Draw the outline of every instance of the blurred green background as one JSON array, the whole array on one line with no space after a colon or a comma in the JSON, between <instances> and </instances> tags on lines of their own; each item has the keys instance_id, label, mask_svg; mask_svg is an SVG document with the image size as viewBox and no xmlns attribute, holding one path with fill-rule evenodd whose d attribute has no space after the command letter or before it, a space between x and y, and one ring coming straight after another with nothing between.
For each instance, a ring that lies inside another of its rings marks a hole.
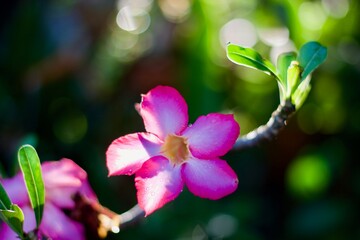
<instances>
[{"instance_id":1,"label":"blurred green background","mask_svg":"<svg viewBox=\"0 0 360 240\"><path fill-rule=\"evenodd\" d=\"M136 225L122 230L118 235L110 234L109 239L165 239L188 240L217 239L360 239L360 174L358 136L360 129L360 35L359 2L354 0L226 0L222 1L202 0L16 0L2 3L0 27L0 155L2 176L12 176L18 169L16 155L19 147L26 142L35 146L42 161L59 159L65 157L72 159L88 172L90 182L103 205L119 213L126 211L136 203L136 194L133 177L123 176L108 178L105 163L105 151L112 140L123 135L144 130L142 121L133 106L140 101L140 94L159 84L175 86L188 102L191 123L200 115L212 112L234 112L244 134L266 122L279 103L277 85L274 79L260 72L235 65L227 60L224 48L227 42L254 48L273 62L280 52L299 49L306 41L317 41L328 47L328 60L313 74L312 89L304 105L290 120L287 127L276 140L247 150L230 152L224 157L239 175L239 187L235 193L219 201L212 201L195 197L186 190L174 201Z\"/></svg>"}]
</instances>

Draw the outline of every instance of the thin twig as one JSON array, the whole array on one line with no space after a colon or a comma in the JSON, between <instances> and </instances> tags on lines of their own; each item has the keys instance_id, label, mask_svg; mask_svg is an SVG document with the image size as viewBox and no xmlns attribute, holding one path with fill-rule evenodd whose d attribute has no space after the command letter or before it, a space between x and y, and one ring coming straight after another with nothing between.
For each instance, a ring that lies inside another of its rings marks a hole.
<instances>
[{"instance_id":1,"label":"thin twig","mask_svg":"<svg viewBox=\"0 0 360 240\"><path fill-rule=\"evenodd\" d=\"M120 215L120 228L126 227L137 222L145 216L145 212L137 205L136 205L127 211L121 214Z\"/></svg>"},{"instance_id":2,"label":"thin twig","mask_svg":"<svg viewBox=\"0 0 360 240\"><path fill-rule=\"evenodd\" d=\"M122 229L136 223L141 219L143 218L145 214L143 210L137 205L136 205L127 211L121 214L116 214L110 210L106 209L106 211L99 211L98 218L100 225L98 229L98 233L101 238L105 238L108 232L118 233ZM104 209L104 207L101 208Z\"/></svg>"},{"instance_id":3,"label":"thin twig","mask_svg":"<svg viewBox=\"0 0 360 240\"><path fill-rule=\"evenodd\" d=\"M241 137L237 139L237 140L233 147L233 150L239 150L252 147L261 143L265 141L269 141L276 137L282 128L286 125L289 118L295 111L295 105L293 105L289 99L284 104L280 104L277 109L273 112L271 117L268 122L264 125L260 126L256 129Z\"/></svg>"}]
</instances>

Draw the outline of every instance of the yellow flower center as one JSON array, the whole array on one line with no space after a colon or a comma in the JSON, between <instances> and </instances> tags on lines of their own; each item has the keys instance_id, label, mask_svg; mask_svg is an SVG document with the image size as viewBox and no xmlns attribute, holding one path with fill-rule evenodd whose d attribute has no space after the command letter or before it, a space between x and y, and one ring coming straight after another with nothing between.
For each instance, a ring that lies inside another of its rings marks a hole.
<instances>
[{"instance_id":1,"label":"yellow flower center","mask_svg":"<svg viewBox=\"0 0 360 240\"><path fill-rule=\"evenodd\" d=\"M175 135L167 135L167 136L163 145L161 149L161 151L170 161L173 165L181 164L183 162L188 158L189 154L189 150L188 146L187 139L183 137Z\"/></svg>"}]
</instances>

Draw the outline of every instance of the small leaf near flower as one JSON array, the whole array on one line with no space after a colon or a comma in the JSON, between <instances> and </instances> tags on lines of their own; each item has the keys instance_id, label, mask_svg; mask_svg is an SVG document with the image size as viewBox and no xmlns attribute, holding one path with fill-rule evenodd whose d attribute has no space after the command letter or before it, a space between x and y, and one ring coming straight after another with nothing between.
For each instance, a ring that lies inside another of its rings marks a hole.
<instances>
[{"instance_id":1,"label":"small leaf near flower","mask_svg":"<svg viewBox=\"0 0 360 240\"><path fill-rule=\"evenodd\" d=\"M22 238L24 234L23 229L24 215L21 209L18 205L14 204L11 204L8 208L4 209L3 208L3 204L0 208L0 218L21 238Z\"/></svg>"},{"instance_id":2,"label":"small leaf near flower","mask_svg":"<svg viewBox=\"0 0 360 240\"><path fill-rule=\"evenodd\" d=\"M296 61L292 61L289 67L288 66L287 77L287 90L286 97L289 98L290 98L297 88L300 82L301 68L299 65L300 64Z\"/></svg>"},{"instance_id":3,"label":"small leaf near flower","mask_svg":"<svg viewBox=\"0 0 360 240\"><path fill-rule=\"evenodd\" d=\"M39 227L42 217L45 200L45 189L43 180L42 175L40 161L36 151L32 146L28 145L23 145L18 152L18 159L21 170L22 171L25 183L28 193L31 204L34 211L37 225Z\"/></svg>"},{"instance_id":4,"label":"small leaf near flower","mask_svg":"<svg viewBox=\"0 0 360 240\"><path fill-rule=\"evenodd\" d=\"M246 48L236 45L230 43L230 44L227 45L227 55L228 59L236 64L244 66L262 71L266 73L267 74L275 76L278 79L280 79L276 72L276 69L274 65L268 60L263 58L259 53L254 50L250 48Z\"/></svg>"},{"instance_id":5,"label":"small leaf near flower","mask_svg":"<svg viewBox=\"0 0 360 240\"><path fill-rule=\"evenodd\" d=\"M321 64L324 62L327 56L327 48L316 42L309 42L305 44L304 44L299 51L299 55L297 60L299 61L300 65L303 69L303 71L301 75L301 79L302 81Z\"/></svg>"},{"instance_id":6,"label":"small leaf near flower","mask_svg":"<svg viewBox=\"0 0 360 240\"><path fill-rule=\"evenodd\" d=\"M290 65L292 61L296 60L296 56L297 56L295 52L288 52L280 54L277 60L277 70L279 78L279 82L278 82L280 90L280 100L282 101L286 100L284 98L286 94L287 90L287 76L288 68Z\"/></svg>"}]
</instances>

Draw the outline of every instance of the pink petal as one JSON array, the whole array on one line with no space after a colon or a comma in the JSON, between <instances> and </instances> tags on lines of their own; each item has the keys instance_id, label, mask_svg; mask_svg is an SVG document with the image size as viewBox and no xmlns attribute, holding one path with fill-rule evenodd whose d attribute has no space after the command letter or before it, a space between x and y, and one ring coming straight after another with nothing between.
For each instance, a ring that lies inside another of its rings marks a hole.
<instances>
[{"instance_id":1,"label":"pink petal","mask_svg":"<svg viewBox=\"0 0 360 240\"><path fill-rule=\"evenodd\" d=\"M74 239L81 240L85 239L83 226L78 222L71 219L67 216L58 208L51 204L45 204L43 218L40 227L40 232L45 235L49 237L53 240L72 240Z\"/></svg>"},{"instance_id":2,"label":"pink petal","mask_svg":"<svg viewBox=\"0 0 360 240\"><path fill-rule=\"evenodd\" d=\"M149 91L146 95L142 95L142 99L139 110L144 122L145 127L147 132L155 133L160 139L164 140L168 134L178 134L184 129L185 129L188 123L188 110L186 102L177 90L171 87L163 86L158 86Z\"/></svg>"},{"instance_id":3,"label":"pink petal","mask_svg":"<svg viewBox=\"0 0 360 240\"><path fill-rule=\"evenodd\" d=\"M238 184L238 180L236 174L226 162L226 161L220 159L206 160L194 159L190 159L183 165L182 172L182 176L186 185L190 191L195 195L204 198L215 200L219 199L235 191Z\"/></svg>"},{"instance_id":4,"label":"pink petal","mask_svg":"<svg viewBox=\"0 0 360 240\"><path fill-rule=\"evenodd\" d=\"M58 207L66 208L69 209L74 207L75 205L75 203L72 197L77 193L76 189L72 188L67 188L63 187L65 188L55 188L50 191L48 191L46 192L46 196L47 200Z\"/></svg>"},{"instance_id":5,"label":"pink petal","mask_svg":"<svg viewBox=\"0 0 360 240\"><path fill-rule=\"evenodd\" d=\"M83 169L70 159L64 158L58 161L47 161L42 164L43 176L46 187L50 189L52 188L67 187L74 187L79 188L83 181L87 179L87 173Z\"/></svg>"},{"instance_id":6,"label":"pink petal","mask_svg":"<svg viewBox=\"0 0 360 240\"><path fill-rule=\"evenodd\" d=\"M79 188L79 193L89 201L94 202L98 202L98 201L97 197L95 193L91 187L88 181L86 181L88 180L84 181L80 189Z\"/></svg>"},{"instance_id":7,"label":"pink petal","mask_svg":"<svg viewBox=\"0 0 360 240\"><path fill-rule=\"evenodd\" d=\"M23 228L25 232L28 232L34 230L36 227L36 221L34 213L30 205L24 205L26 206L21 206L21 208L24 214L24 223Z\"/></svg>"},{"instance_id":8,"label":"pink petal","mask_svg":"<svg viewBox=\"0 0 360 240\"><path fill-rule=\"evenodd\" d=\"M191 152L195 157L205 159L217 158L217 157L225 155L232 147L236 140L239 134L240 129L238 123L234 119L233 114L223 114L213 113L205 116L201 116L196 120L194 124L190 126L184 131L182 135L188 138L189 147Z\"/></svg>"},{"instance_id":9,"label":"pink petal","mask_svg":"<svg viewBox=\"0 0 360 240\"><path fill-rule=\"evenodd\" d=\"M180 167L170 165L169 160L161 156L157 156L145 162L141 169L136 173L135 183L137 190L137 195L139 206L146 212L146 216L152 213L177 197L183 189L183 180L182 182Z\"/></svg>"},{"instance_id":10,"label":"pink petal","mask_svg":"<svg viewBox=\"0 0 360 240\"><path fill-rule=\"evenodd\" d=\"M123 174L130 175L140 169L143 163L153 156L159 154L162 142L154 134L148 133L134 133L119 138L113 141L109 147L106 153L107 163L107 167L109 172L109 176L115 175L119 175Z\"/></svg>"},{"instance_id":11,"label":"pink petal","mask_svg":"<svg viewBox=\"0 0 360 240\"><path fill-rule=\"evenodd\" d=\"M2 222L0 222L0 239L13 240L19 240L18 236L17 235L6 223Z\"/></svg>"},{"instance_id":12,"label":"pink petal","mask_svg":"<svg viewBox=\"0 0 360 240\"><path fill-rule=\"evenodd\" d=\"M58 161L50 161L42 163L43 177L46 190L46 195L47 201L50 201L54 204L59 207L66 208L70 208L74 207L73 196L77 193L81 194L89 200L97 201L96 195L92 190L88 182L87 177L87 173L79 166L76 163L69 159L64 158Z\"/></svg>"},{"instance_id":13,"label":"pink petal","mask_svg":"<svg viewBox=\"0 0 360 240\"><path fill-rule=\"evenodd\" d=\"M28 204L29 200L25 184L24 182L22 173L20 172L12 178L8 179L0 179L0 181L7 193L12 202L16 204L21 205Z\"/></svg>"}]
</instances>

